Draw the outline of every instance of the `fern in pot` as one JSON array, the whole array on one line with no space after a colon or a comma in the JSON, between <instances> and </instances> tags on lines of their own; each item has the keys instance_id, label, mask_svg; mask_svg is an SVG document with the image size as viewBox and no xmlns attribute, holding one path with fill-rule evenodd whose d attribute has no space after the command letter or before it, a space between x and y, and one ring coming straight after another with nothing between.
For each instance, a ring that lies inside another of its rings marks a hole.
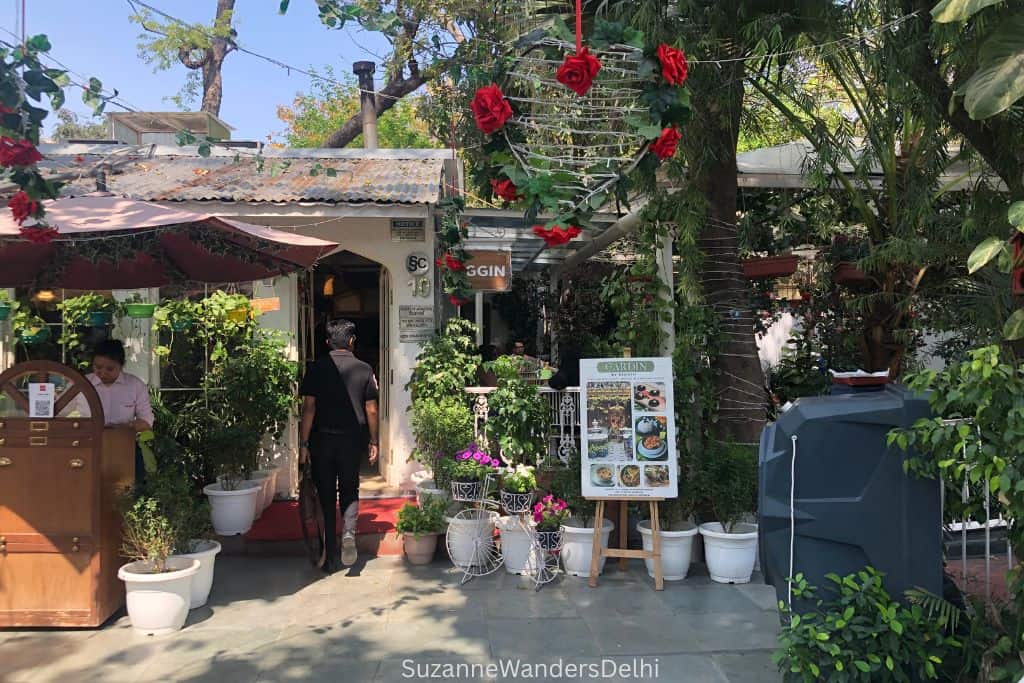
<instances>
[{"instance_id":1,"label":"fern in pot","mask_svg":"<svg viewBox=\"0 0 1024 683\"><path fill-rule=\"evenodd\" d=\"M406 557L412 565L428 565L433 559L436 551L438 536L445 531L445 515L447 503L444 499L429 496L421 505L406 503L399 511L396 527L397 532L403 536L403 546Z\"/></svg>"},{"instance_id":2,"label":"fern in pot","mask_svg":"<svg viewBox=\"0 0 1024 683\"><path fill-rule=\"evenodd\" d=\"M166 515L157 499L145 496L129 501L123 513L122 554L133 561L119 568L118 577L126 584L127 610L133 628L147 634L163 634L178 630L184 625L191 601L191 585L200 565L199 560L171 555L180 533L173 519Z\"/></svg>"},{"instance_id":3,"label":"fern in pot","mask_svg":"<svg viewBox=\"0 0 1024 683\"><path fill-rule=\"evenodd\" d=\"M715 520L700 525L699 529L704 541L706 562L711 579L720 583L749 583L756 562L758 537L757 524L747 521L756 509L757 499L758 455L755 447L728 443L713 443L700 461L698 474L699 488L707 498L706 506L713 512Z\"/></svg>"}]
</instances>

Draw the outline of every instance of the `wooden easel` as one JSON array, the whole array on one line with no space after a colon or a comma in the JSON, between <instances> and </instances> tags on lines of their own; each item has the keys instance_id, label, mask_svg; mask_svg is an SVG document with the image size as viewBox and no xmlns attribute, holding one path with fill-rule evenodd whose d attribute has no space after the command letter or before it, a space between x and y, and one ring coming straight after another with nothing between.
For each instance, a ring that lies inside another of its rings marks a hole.
<instances>
[{"instance_id":1,"label":"wooden easel","mask_svg":"<svg viewBox=\"0 0 1024 683\"><path fill-rule=\"evenodd\" d=\"M660 539L660 527L658 503L665 499L641 498L616 498L610 499L596 499L595 524L593 539L591 564L588 585L596 588L601 557L613 557L620 558L620 566L624 567L626 558L653 559L655 571L655 590L660 591L664 589ZM653 546L651 551L641 550L632 550L627 548L627 504L631 501L645 501L649 503ZM605 504L607 500L621 501L619 526L620 548L604 548L601 543L601 534L605 510Z\"/></svg>"}]
</instances>

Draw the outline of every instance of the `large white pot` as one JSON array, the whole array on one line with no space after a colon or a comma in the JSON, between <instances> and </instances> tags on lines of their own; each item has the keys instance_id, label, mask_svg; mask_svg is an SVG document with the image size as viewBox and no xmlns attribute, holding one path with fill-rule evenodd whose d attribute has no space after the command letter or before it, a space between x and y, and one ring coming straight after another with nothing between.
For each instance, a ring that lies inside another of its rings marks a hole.
<instances>
[{"instance_id":1,"label":"large white pot","mask_svg":"<svg viewBox=\"0 0 1024 683\"><path fill-rule=\"evenodd\" d=\"M420 484L429 480L433 486L433 473L428 469L424 468L415 472L410 475L410 480L415 487L418 487Z\"/></svg>"},{"instance_id":2,"label":"large white pot","mask_svg":"<svg viewBox=\"0 0 1024 683\"><path fill-rule=\"evenodd\" d=\"M241 481L237 490L224 490L220 483L209 484L202 490L209 498L211 510L211 517L215 532L219 535L229 536L248 532L254 520L256 502L260 493L260 482Z\"/></svg>"},{"instance_id":3,"label":"large white pot","mask_svg":"<svg viewBox=\"0 0 1024 683\"><path fill-rule=\"evenodd\" d=\"M276 466L254 471L250 478L260 477L266 475L267 479L264 485L264 490L261 502L262 510L267 509L273 502L276 491L276 485L278 474L278 469Z\"/></svg>"},{"instance_id":4,"label":"large white pot","mask_svg":"<svg viewBox=\"0 0 1024 683\"><path fill-rule=\"evenodd\" d=\"M200 564L199 570L193 578L191 591L190 610L203 606L207 602L212 586L216 556L221 550L221 544L213 540L199 539L190 542L195 550L178 556L198 560Z\"/></svg>"},{"instance_id":5,"label":"large white pot","mask_svg":"<svg viewBox=\"0 0 1024 683\"><path fill-rule=\"evenodd\" d=\"M492 511L476 510L476 517L471 519L446 517L448 525L448 540L452 561L458 567L463 568L480 565L484 562L484 554L494 542L494 528L498 517L497 513ZM480 544L473 543L475 538L480 539Z\"/></svg>"},{"instance_id":6,"label":"large white pot","mask_svg":"<svg viewBox=\"0 0 1024 683\"><path fill-rule=\"evenodd\" d=\"M169 571L155 573L150 562L138 561L121 566L117 576L125 582L128 615L133 628L145 634L159 635L181 630L188 615L191 593L191 583L200 566L199 560L182 557L169 557L166 564Z\"/></svg>"},{"instance_id":7,"label":"large white pot","mask_svg":"<svg viewBox=\"0 0 1024 683\"><path fill-rule=\"evenodd\" d=\"M536 524L530 519L524 523L517 516L505 516L500 518L497 525L500 532L502 555L506 571L511 574L524 575L529 573L532 545L532 530Z\"/></svg>"},{"instance_id":8,"label":"large white pot","mask_svg":"<svg viewBox=\"0 0 1024 683\"><path fill-rule=\"evenodd\" d=\"M416 494L417 505L422 506L425 500L429 497L438 497L447 499L448 495L446 491L437 488L434 479L424 479L417 483L415 488Z\"/></svg>"},{"instance_id":9,"label":"large white pot","mask_svg":"<svg viewBox=\"0 0 1024 683\"><path fill-rule=\"evenodd\" d=\"M270 496L270 486L272 482L272 476L268 471L258 470L249 474L247 481L254 482L259 485L259 494L254 502L254 518L259 518L269 504L268 499Z\"/></svg>"},{"instance_id":10,"label":"large white pot","mask_svg":"<svg viewBox=\"0 0 1024 683\"><path fill-rule=\"evenodd\" d=\"M581 527L576 520L570 520L562 526L563 535L561 557L564 568L567 574L579 577L589 577L593 546L594 527ZM615 524L611 520L603 519L600 538L602 547L608 548L610 534L615 529ZM601 557L599 565L599 574L603 569L607 558Z\"/></svg>"},{"instance_id":11,"label":"large white pot","mask_svg":"<svg viewBox=\"0 0 1024 683\"><path fill-rule=\"evenodd\" d=\"M667 531L663 529L659 531L663 579L670 581L679 581L686 578L691 562L693 542L698 533L697 526L687 522L687 528L683 530ZM653 534L648 519L638 523L637 527L642 537L644 551L653 551ZM648 573L652 578L655 576L654 559L644 558Z\"/></svg>"},{"instance_id":12,"label":"large white pot","mask_svg":"<svg viewBox=\"0 0 1024 683\"><path fill-rule=\"evenodd\" d=\"M757 553L758 534L757 524L741 523L735 524L735 533L725 533L720 522L711 522L700 525L700 532L704 539L705 551L705 559L711 579L720 583L749 583L754 567Z\"/></svg>"}]
</instances>

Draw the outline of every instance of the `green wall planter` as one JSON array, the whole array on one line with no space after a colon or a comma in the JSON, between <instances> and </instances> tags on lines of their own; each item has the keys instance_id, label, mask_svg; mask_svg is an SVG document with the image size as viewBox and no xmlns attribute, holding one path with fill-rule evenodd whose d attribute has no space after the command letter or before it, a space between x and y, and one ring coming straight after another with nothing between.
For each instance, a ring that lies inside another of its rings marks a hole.
<instances>
[{"instance_id":1,"label":"green wall planter","mask_svg":"<svg viewBox=\"0 0 1024 683\"><path fill-rule=\"evenodd\" d=\"M127 317L135 319L147 319L153 317L157 305L150 303L128 303L124 306Z\"/></svg>"},{"instance_id":2,"label":"green wall planter","mask_svg":"<svg viewBox=\"0 0 1024 683\"><path fill-rule=\"evenodd\" d=\"M10 316L12 308L10 304L0 303L0 321L6 321Z\"/></svg>"},{"instance_id":3,"label":"green wall planter","mask_svg":"<svg viewBox=\"0 0 1024 683\"><path fill-rule=\"evenodd\" d=\"M110 324L112 320L112 313L105 311L93 311L89 313L88 319L90 327L104 327Z\"/></svg>"},{"instance_id":4,"label":"green wall planter","mask_svg":"<svg viewBox=\"0 0 1024 683\"><path fill-rule=\"evenodd\" d=\"M29 328L22 331L19 337L22 343L28 345L35 345L44 343L50 339L51 333L49 326Z\"/></svg>"}]
</instances>

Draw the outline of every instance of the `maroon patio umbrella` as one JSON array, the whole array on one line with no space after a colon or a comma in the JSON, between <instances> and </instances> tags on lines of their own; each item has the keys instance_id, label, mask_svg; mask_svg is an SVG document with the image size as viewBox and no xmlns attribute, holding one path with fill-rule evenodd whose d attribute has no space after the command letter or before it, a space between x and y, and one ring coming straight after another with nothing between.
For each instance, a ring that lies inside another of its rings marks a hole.
<instances>
[{"instance_id":1,"label":"maroon patio umbrella","mask_svg":"<svg viewBox=\"0 0 1024 683\"><path fill-rule=\"evenodd\" d=\"M257 280L307 268L338 247L336 243L214 216L98 193L81 197L53 200L45 203L47 222L59 232L52 241L43 245L27 241L8 211L0 212L0 287L26 286L83 290L153 288L173 283L224 283Z\"/></svg>"}]
</instances>

